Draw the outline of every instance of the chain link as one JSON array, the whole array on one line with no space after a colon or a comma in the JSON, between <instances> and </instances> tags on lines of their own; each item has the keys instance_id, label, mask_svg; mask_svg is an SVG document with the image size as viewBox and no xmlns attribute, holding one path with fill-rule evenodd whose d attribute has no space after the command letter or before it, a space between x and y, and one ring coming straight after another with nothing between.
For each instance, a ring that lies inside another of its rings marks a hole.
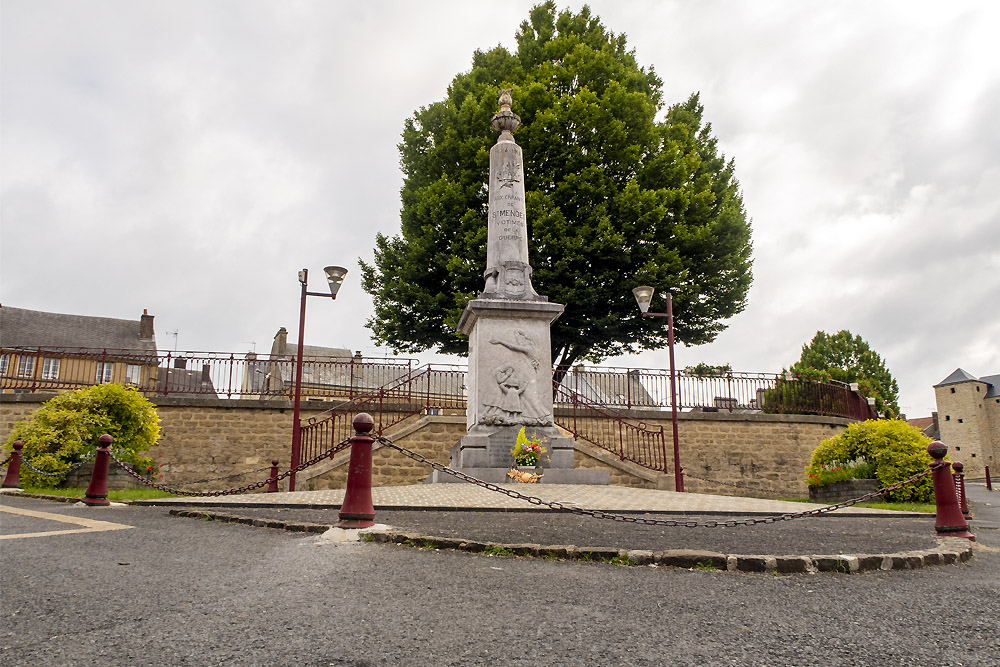
<instances>
[{"instance_id":1,"label":"chain link","mask_svg":"<svg viewBox=\"0 0 1000 667\"><path fill-rule=\"evenodd\" d=\"M10 461L12 457L12 454L11 454L7 456L7 457L1 464L0 462L0 467L5 467Z\"/></svg>"},{"instance_id":2,"label":"chain link","mask_svg":"<svg viewBox=\"0 0 1000 667\"><path fill-rule=\"evenodd\" d=\"M737 520L707 521L660 519L624 515L598 510L587 510L556 501L550 502L490 483L430 460L397 444L385 437L380 436L376 438L381 444L395 449L411 459L428 465L434 469L489 490L539 506L581 515L627 523L675 527L704 527L709 528L747 526L772 523L828 513L860 503L915 482L920 479L931 474L930 469L893 485L851 500L832 505L800 512Z\"/></svg>"},{"instance_id":3,"label":"chain link","mask_svg":"<svg viewBox=\"0 0 1000 667\"><path fill-rule=\"evenodd\" d=\"M96 449L92 451L83 459L69 468L63 471L54 473L41 470L33 465L29 460L22 455L21 460L30 470L39 475L46 477L62 477L73 471L78 469L93 459L96 454Z\"/></svg>"},{"instance_id":4,"label":"chain link","mask_svg":"<svg viewBox=\"0 0 1000 667\"><path fill-rule=\"evenodd\" d=\"M252 484L225 490L201 492L181 490L152 482L134 471L121 461L111 451L111 458L128 473L147 486L175 495L194 497L214 497L241 494L261 488L273 482L276 483L290 476L318 463L324 459L331 457L349 444L349 440L345 440L326 451L307 461L274 477L270 477Z\"/></svg>"}]
</instances>

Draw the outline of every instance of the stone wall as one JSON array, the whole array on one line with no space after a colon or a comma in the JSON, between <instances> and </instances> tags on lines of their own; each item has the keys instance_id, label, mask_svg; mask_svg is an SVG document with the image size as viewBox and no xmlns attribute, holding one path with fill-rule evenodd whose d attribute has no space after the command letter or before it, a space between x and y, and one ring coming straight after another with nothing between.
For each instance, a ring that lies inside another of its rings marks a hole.
<instances>
[{"instance_id":1,"label":"stone wall","mask_svg":"<svg viewBox=\"0 0 1000 667\"><path fill-rule=\"evenodd\" d=\"M687 491L770 497L806 497L804 473L812 450L824 439L842 432L849 422L845 419L796 415L733 414L686 412L679 415L680 456ZM267 478L263 471L276 457L282 470L288 469L292 410L290 401L231 400L171 397L157 400L162 429L162 439L149 453L162 467L162 482L199 490L228 488ZM613 484L646 488L673 489L671 424L669 411L633 411L630 415L650 425L664 428L668 473L654 471L620 459L618 455L582 441L577 443L575 466L582 468L608 468ZM411 416L386 431L386 435L431 460L447 465L450 448L465 434L465 418L461 414ZM375 447L373 480L376 485L388 486L421 483L432 470L389 448ZM330 461L325 461L296 475L298 489L343 488L349 454L346 450ZM49 395L5 396L0 405L0 442L5 441L14 423L28 417ZM617 438L617 428L612 421L599 424L613 443ZM313 416L330 405L303 405L302 417ZM238 474L242 475L189 487L194 480ZM569 410L556 408L557 421L568 421Z\"/></svg>"}]
</instances>

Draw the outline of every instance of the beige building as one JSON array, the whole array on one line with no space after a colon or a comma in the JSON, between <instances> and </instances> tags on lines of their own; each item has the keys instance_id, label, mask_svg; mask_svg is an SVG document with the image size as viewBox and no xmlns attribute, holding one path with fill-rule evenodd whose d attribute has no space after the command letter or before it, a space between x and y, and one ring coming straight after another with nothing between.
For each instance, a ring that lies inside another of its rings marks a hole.
<instances>
[{"instance_id":1,"label":"beige building","mask_svg":"<svg viewBox=\"0 0 1000 667\"><path fill-rule=\"evenodd\" d=\"M152 391L158 382L158 363L152 316L145 312L136 320L131 320L52 313L2 306L0 310L0 393L15 393L41 391L60 391L110 382L133 386L142 391Z\"/></svg>"},{"instance_id":2,"label":"beige building","mask_svg":"<svg viewBox=\"0 0 1000 667\"><path fill-rule=\"evenodd\" d=\"M936 397L938 422L941 440L949 447L950 459L964 463L967 477L983 477L985 467L989 466L992 476L1000 474L1000 374L978 378L959 368L934 387Z\"/></svg>"}]
</instances>

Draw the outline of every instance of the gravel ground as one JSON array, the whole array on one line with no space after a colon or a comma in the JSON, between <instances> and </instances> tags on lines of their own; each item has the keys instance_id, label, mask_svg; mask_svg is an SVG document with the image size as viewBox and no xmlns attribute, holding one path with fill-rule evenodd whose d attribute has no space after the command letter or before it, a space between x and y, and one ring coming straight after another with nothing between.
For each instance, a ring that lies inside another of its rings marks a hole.
<instances>
[{"instance_id":1,"label":"gravel ground","mask_svg":"<svg viewBox=\"0 0 1000 667\"><path fill-rule=\"evenodd\" d=\"M426 535L505 543L529 543L547 545L569 545L626 549L696 549L732 554L808 555L815 554L888 553L931 548L935 542L934 518L877 518L816 517L752 526L701 528L652 526L599 519L567 513L450 511L376 511L376 521L406 531L415 531ZM217 508L212 510L235 515L295 522L334 524L338 519L338 509ZM674 520L699 517L662 516ZM658 518L651 514L627 516ZM715 516L699 519L724 520Z\"/></svg>"}]
</instances>

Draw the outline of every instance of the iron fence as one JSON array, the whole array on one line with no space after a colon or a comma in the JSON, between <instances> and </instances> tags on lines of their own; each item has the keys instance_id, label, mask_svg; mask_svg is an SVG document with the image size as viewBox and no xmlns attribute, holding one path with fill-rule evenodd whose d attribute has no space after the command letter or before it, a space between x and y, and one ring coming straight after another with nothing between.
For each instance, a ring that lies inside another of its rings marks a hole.
<instances>
[{"instance_id":1,"label":"iron fence","mask_svg":"<svg viewBox=\"0 0 1000 667\"><path fill-rule=\"evenodd\" d=\"M223 398L291 399L294 385L295 357L194 351L174 352L49 347L45 348L5 348L0 359L0 392L46 392L80 388L104 382L117 382L135 387L146 396L197 396ZM302 398L336 402L382 400L417 402L426 407L465 407L465 365L419 366L415 358L349 357L303 357ZM677 372L677 410L814 414L862 420L877 417L865 398L842 383L811 381L765 373L728 372L715 375L699 375ZM669 372L663 369L577 366L566 373L560 385L571 393L555 392L557 406L572 407L571 394L590 405L608 409L671 410Z\"/></svg>"},{"instance_id":2,"label":"iron fence","mask_svg":"<svg viewBox=\"0 0 1000 667\"><path fill-rule=\"evenodd\" d=\"M291 399L294 388L295 358L289 354L280 356L192 351L157 352L131 349L112 349L40 347L36 348L4 348L0 362L0 390L18 393L55 392L114 382L134 387L146 396L193 396L223 398ZM305 399L350 400L410 375L416 364L414 359L370 357L318 357L304 356L303 361L302 394Z\"/></svg>"}]
</instances>

